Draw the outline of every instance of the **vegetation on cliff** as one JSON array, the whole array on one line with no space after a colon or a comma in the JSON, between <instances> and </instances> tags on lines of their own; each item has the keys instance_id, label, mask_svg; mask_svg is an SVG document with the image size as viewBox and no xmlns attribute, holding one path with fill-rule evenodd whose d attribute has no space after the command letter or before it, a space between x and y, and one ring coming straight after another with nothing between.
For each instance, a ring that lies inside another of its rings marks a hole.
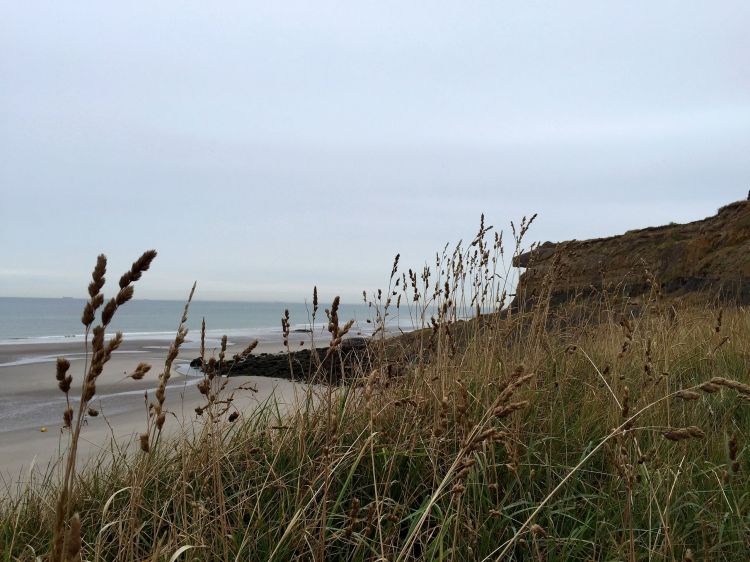
<instances>
[{"instance_id":1,"label":"vegetation on cliff","mask_svg":"<svg viewBox=\"0 0 750 562\"><path fill-rule=\"evenodd\" d=\"M750 201L740 201L721 208L715 216L687 224L674 224L631 231L619 236L581 241L574 240L558 243L547 242L516 257L515 265L526 269L517 291L521 300L531 302L544 291L542 285L545 281L553 286L552 303L559 303L597 295L604 291L632 297L640 296L650 291L651 279L658 279L662 294L677 297L702 293L697 300L716 299L735 304L750 304Z\"/></svg>"}]
</instances>

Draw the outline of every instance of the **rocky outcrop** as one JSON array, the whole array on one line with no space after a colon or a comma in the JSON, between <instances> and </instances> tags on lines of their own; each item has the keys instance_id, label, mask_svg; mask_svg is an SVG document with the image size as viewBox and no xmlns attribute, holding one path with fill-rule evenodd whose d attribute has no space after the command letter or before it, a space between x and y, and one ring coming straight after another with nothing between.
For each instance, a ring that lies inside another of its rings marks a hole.
<instances>
[{"instance_id":1,"label":"rocky outcrop","mask_svg":"<svg viewBox=\"0 0 750 562\"><path fill-rule=\"evenodd\" d=\"M251 354L241 361L227 361L218 367L219 374L227 376L247 375L278 378L309 382L323 382L337 384L342 382L342 377L346 379L355 378L367 373L371 367L371 358L365 338L349 338L344 340L338 349L332 353L326 348L296 350L289 353L263 353L256 355ZM192 368L201 369L203 364L199 357L189 363Z\"/></svg>"},{"instance_id":2,"label":"rocky outcrop","mask_svg":"<svg viewBox=\"0 0 750 562\"><path fill-rule=\"evenodd\" d=\"M547 242L515 258L514 265L527 269L520 278L516 293L515 307L520 308L541 298L549 297L552 305L577 299L587 298L604 290L625 296L636 297L650 291L653 284L657 284L662 295L677 296L696 293L740 304L750 304L750 201L740 201L721 208L715 216L687 224L674 224L631 231L618 236L581 241L574 240L560 243Z\"/></svg>"}]
</instances>

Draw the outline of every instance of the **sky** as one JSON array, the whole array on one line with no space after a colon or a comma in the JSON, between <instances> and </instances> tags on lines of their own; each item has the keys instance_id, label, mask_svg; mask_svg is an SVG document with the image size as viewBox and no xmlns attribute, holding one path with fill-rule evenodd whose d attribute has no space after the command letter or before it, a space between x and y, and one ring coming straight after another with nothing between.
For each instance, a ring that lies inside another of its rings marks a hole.
<instances>
[{"instance_id":1,"label":"sky","mask_svg":"<svg viewBox=\"0 0 750 562\"><path fill-rule=\"evenodd\" d=\"M750 7L749 1L522 2L361 1L267 2L55 2L0 0L0 296L83 296L97 254L108 254L113 280L145 249L156 248L160 254L136 291L143 298L183 298L197 279L196 300L303 300L316 284L323 293L352 298L385 284L396 252L404 266L420 267L447 243L474 236L481 212L500 230L525 215L539 214L528 241L579 239L617 234L630 229L703 218L729 202L746 198L750 184Z\"/></svg>"}]
</instances>

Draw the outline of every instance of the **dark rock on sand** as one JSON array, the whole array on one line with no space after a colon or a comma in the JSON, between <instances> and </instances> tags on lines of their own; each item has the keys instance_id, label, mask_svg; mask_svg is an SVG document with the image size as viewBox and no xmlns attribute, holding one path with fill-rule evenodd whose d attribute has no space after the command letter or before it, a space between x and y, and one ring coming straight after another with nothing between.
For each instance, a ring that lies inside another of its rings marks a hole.
<instances>
[{"instance_id":1,"label":"dark rock on sand","mask_svg":"<svg viewBox=\"0 0 750 562\"><path fill-rule=\"evenodd\" d=\"M329 352L329 348L306 349L285 353L263 353L256 355L251 354L242 361L227 361L219 367L221 374L227 376L247 375L280 378L300 381L338 384L343 381L367 374L372 367L367 342L364 338L350 338L343 341L338 349ZM196 358L189 364L195 368L201 368L201 358Z\"/></svg>"}]
</instances>

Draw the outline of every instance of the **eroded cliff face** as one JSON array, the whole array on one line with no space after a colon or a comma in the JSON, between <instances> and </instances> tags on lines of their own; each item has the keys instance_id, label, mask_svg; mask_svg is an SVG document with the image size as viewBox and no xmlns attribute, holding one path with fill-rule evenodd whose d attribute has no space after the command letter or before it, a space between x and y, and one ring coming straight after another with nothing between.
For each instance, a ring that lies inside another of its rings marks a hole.
<instances>
[{"instance_id":1,"label":"eroded cliff face","mask_svg":"<svg viewBox=\"0 0 750 562\"><path fill-rule=\"evenodd\" d=\"M619 236L581 241L576 240L558 243L547 242L516 258L514 265L527 268L518 283L516 305L550 295L552 305L598 294L604 289L610 294L637 297L651 290L652 280L657 282L662 295L674 297L699 292L704 296L742 304L750 304L750 201L740 201L721 208L715 216L687 224L674 224L631 231Z\"/></svg>"}]
</instances>

